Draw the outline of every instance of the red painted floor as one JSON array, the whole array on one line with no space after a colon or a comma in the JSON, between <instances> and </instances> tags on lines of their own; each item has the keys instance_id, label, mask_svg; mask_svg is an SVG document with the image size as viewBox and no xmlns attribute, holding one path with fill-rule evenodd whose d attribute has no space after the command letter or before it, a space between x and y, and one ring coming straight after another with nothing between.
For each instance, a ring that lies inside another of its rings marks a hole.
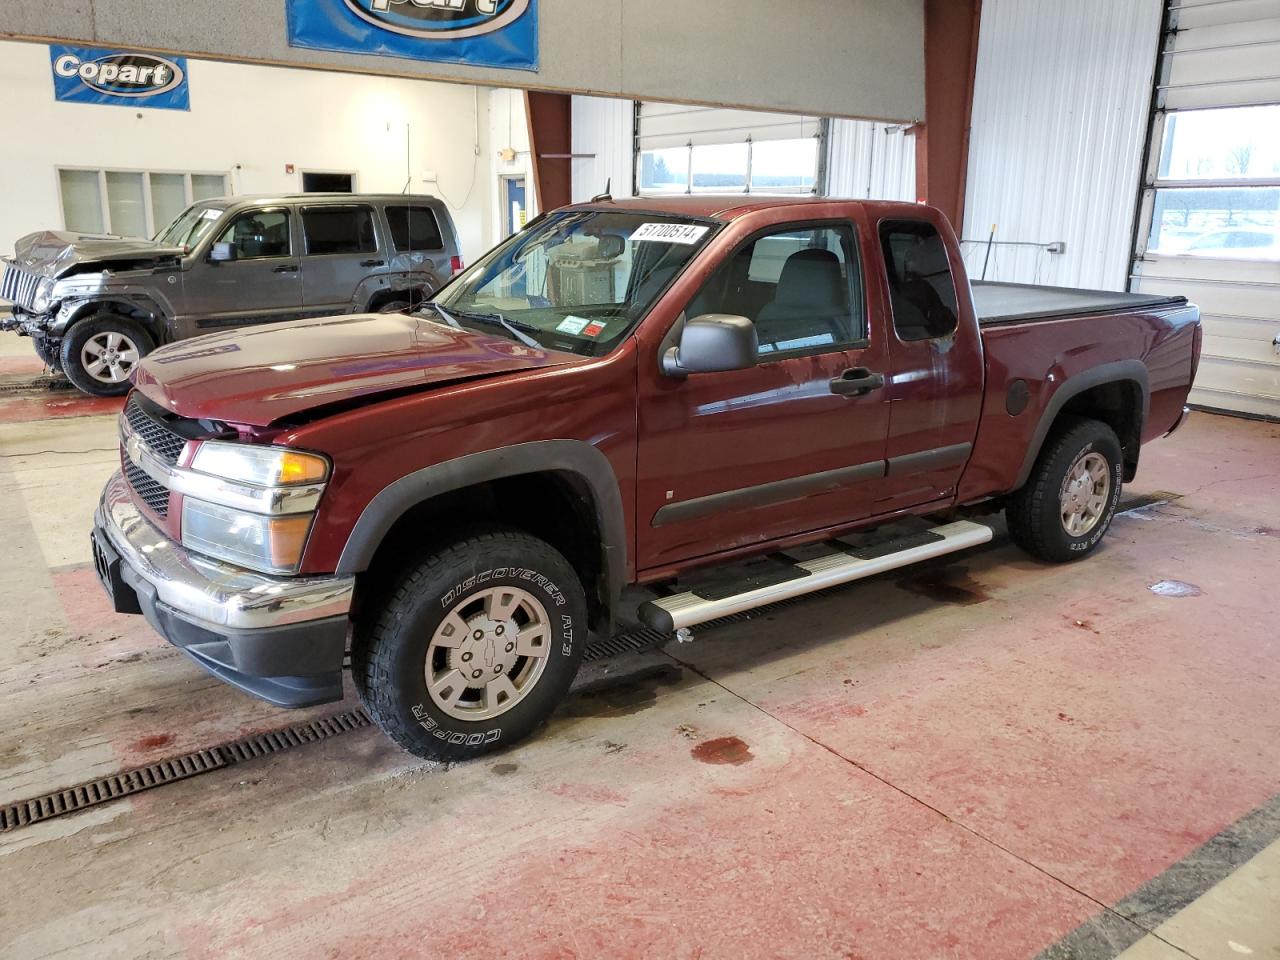
<instances>
[{"instance_id":1,"label":"red painted floor","mask_svg":"<svg viewBox=\"0 0 1280 960\"><path fill-rule=\"evenodd\" d=\"M12 396L0 395L0 423L22 422L69 417L90 416L117 413L123 408L124 398L120 397L101 398L88 396L73 390L58 390Z\"/></svg>"},{"instance_id":2,"label":"red painted floor","mask_svg":"<svg viewBox=\"0 0 1280 960\"><path fill-rule=\"evenodd\" d=\"M139 796L96 822L87 816L31 831L0 862L27 881L21 906L0 899L0 954L222 957L821 958L1030 958L1280 791L1280 635L1275 628L1275 571L1280 568L1280 426L1198 416L1180 435L1147 448L1135 492L1175 491L1182 499L1117 519L1101 552L1076 566L1041 567L1003 541L930 569L860 584L700 635L692 646L669 646L671 678L570 702L537 739L482 762L435 770L405 757L371 729ZM0 725L14 732L9 764L74 780L85 763L131 764L301 719L211 682L134 619L110 614L87 568L70 567L0 584L11 607L34 589L53 589L64 636L48 641L43 620L17 630L18 657L46 649L39 661L0 663ZM1168 579L1196 586L1195 596L1160 596L1150 587Z\"/></svg>"}]
</instances>

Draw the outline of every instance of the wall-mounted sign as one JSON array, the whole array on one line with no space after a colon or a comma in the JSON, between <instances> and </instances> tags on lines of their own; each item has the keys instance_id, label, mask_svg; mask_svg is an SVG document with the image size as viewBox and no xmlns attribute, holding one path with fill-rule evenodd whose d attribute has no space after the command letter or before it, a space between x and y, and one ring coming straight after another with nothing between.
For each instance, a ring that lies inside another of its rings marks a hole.
<instances>
[{"instance_id":1,"label":"wall-mounted sign","mask_svg":"<svg viewBox=\"0 0 1280 960\"><path fill-rule=\"evenodd\" d=\"M531 70L538 69L537 0L287 0L289 42L293 46L472 65Z\"/></svg>"},{"instance_id":2,"label":"wall-mounted sign","mask_svg":"<svg viewBox=\"0 0 1280 960\"><path fill-rule=\"evenodd\" d=\"M56 100L60 101L180 110L190 110L186 58L105 49L51 45L50 54Z\"/></svg>"}]
</instances>

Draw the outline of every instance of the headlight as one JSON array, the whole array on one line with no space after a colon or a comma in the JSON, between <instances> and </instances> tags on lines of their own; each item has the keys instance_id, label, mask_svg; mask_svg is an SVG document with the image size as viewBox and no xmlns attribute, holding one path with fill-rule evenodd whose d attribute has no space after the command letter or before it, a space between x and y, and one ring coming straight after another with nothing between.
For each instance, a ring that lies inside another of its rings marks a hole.
<instances>
[{"instance_id":1,"label":"headlight","mask_svg":"<svg viewBox=\"0 0 1280 960\"><path fill-rule=\"evenodd\" d=\"M327 460L320 456L283 448L213 441L201 444L192 463L193 469L229 480L269 487L322 482L327 479L329 468Z\"/></svg>"},{"instance_id":2,"label":"headlight","mask_svg":"<svg viewBox=\"0 0 1280 960\"><path fill-rule=\"evenodd\" d=\"M274 517L243 512L189 498L183 501L182 520L182 543L193 550L247 568L264 572L288 574L297 571L314 514Z\"/></svg>"},{"instance_id":3,"label":"headlight","mask_svg":"<svg viewBox=\"0 0 1280 960\"><path fill-rule=\"evenodd\" d=\"M39 281L36 287L32 303L32 311L38 314L45 313L50 307L55 284L55 279L46 278Z\"/></svg>"},{"instance_id":4,"label":"headlight","mask_svg":"<svg viewBox=\"0 0 1280 960\"><path fill-rule=\"evenodd\" d=\"M322 456L278 447L210 441L200 444L190 468L179 481L178 488L184 495L181 532L183 545L197 552L261 572L287 574L297 572L319 498L330 469L328 460Z\"/></svg>"}]
</instances>

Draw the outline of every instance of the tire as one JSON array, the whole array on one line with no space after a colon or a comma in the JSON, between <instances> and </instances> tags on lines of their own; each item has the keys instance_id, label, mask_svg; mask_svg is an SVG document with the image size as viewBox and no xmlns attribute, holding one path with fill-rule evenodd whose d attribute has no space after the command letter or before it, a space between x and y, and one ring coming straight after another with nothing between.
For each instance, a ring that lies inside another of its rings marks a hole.
<instances>
[{"instance_id":1,"label":"tire","mask_svg":"<svg viewBox=\"0 0 1280 960\"><path fill-rule=\"evenodd\" d=\"M1095 550L1111 523L1121 492L1124 468L1122 449L1115 433L1109 426L1096 420L1071 418L1050 434L1025 486L1010 497L1006 507L1007 524L1013 542L1038 559L1056 564L1083 559Z\"/></svg>"},{"instance_id":2,"label":"tire","mask_svg":"<svg viewBox=\"0 0 1280 960\"><path fill-rule=\"evenodd\" d=\"M372 719L396 743L416 756L439 761L467 760L520 741L544 723L567 692L576 674L587 640L587 606L579 578L565 558L545 542L516 531L500 530L475 534L436 551L410 566L357 627L352 650L352 674L359 696ZM540 654L520 655L512 632Z\"/></svg>"},{"instance_id":3,"label":"tire","mask_svg":"<svg viewBox=\"0 0 1280 960\"><path fill-rule=\"evenodd\" d=\"M412 310L412 305L408 300L398 299L380 305L375 312L382 314L403 313Z\"/></svg>"},{"instance_id":4,"label":"tire","mask_svg":"<svg viewBox=\"0 0 1280 960\"><path fill-rule=\"evenodd\" d=\"M150 334L138 323L128 318L109 313L103 313L74 323L63 339L61 346L61 367L68 379L82 392L95 396L116 396L126 394L131 386L131 374L143 357L154 349L155 344ZM99 367L89 363L96 347L99 356L106 358Z\"/></svg>"}]
</instances>

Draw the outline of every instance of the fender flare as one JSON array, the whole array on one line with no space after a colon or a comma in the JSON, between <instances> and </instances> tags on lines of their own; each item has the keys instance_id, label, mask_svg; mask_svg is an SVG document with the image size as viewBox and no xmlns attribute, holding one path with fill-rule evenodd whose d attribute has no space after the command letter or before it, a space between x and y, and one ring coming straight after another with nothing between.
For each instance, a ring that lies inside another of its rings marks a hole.
<instances>
[{"instance_id":1,"label":"fender flare","mask_svg":"<svg viewBox=\"0 0 1280 960\"><path fill-rule=\"evenodd\" d=\"M65 320L50 327L50 336L65 337L68 329L88 316L113 307L131 307L145 312L154 318L151 325L155 328L150 331L155 337L157 345L163 344L168 316L163 305L146 294L119 294L103 293L80 299L67 311Z\"/></svg>"},{"instance_id":2,"label":"fender flare","mask_svg":"<svg viewBox=\"0 0 1280 960\"><path fill-rule=\"evenodd\" d=\"M437 496L485 482L533 473L550 472L571 473L581 479L592 493L593 508L601 539L601 560L609 592L605 599L609 612L615 609L626 580L627 546L625 515L616 476L607 457L595 446L579 440L541 440L467 455L410 473L381 490L362 511L341 554L336 571L338 575L353 575L367 570L377 549L393 526L410 509Z\"/></svg>"},{"instance_id":3,"label":"fender flare","mask_svg":"<svg viewBox=\"0 0 1280 960\"><path fill-rule=\"evenodd\" d=\"M1025 485L1042 449L1045 439L1062 409L1070 400L1086 391L1108 383L1135 382L1139 388L1141 396L1138 429L1139 444L1148 415L1150 399L1149 376L1145 364L1139 360L1125 360L1100 365L1071 377L1063 382L1048 400L1034 431L1013 489L1019 489Z\"/></svg>"}]
</instances>

